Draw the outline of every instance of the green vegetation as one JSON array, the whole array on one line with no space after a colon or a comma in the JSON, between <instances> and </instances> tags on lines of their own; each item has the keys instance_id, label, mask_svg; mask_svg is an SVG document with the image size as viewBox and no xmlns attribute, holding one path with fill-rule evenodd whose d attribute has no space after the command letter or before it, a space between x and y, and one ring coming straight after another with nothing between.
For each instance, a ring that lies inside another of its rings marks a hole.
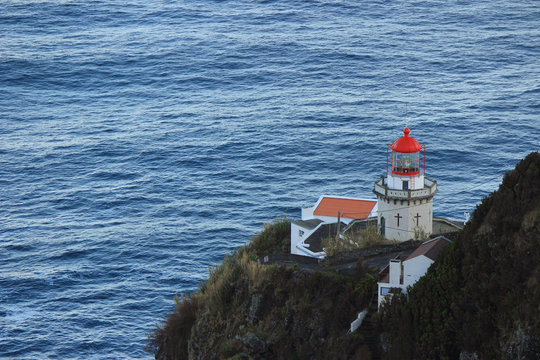
<instances>
[{"instance_id":1,"label":"green vegetation","mask_svg":"<svg viewBox=\"0 0 540 360\"><path fill-rule=\"evenodd\" d=\"M247 247L247 249L250 253L254 253L259 257L267 254L283 252L284 253L289 253L290 249L290 240L291 222L286 217L278 218L275 219L274 224L265 224L262 232L253 237Z\"/></svg>"},{"instance_id":2,"label":"green vegetation","mask_svg":"<svg viewBox=\"0 0 540 360\"><path fill-rule=\"evenodd\" d=\"M210 269L208 280L202 284L197 292L180 300L176 298L176 309L162 326L156 329L150 336L150 348L158 359L239 359L243 358L332 359L347 359L365 355L369 359L369 349L361 344L365 341L360 334L346 335L351 323L361 310L369 304L376 281L374 277L364 271L359 271L357 276L345 276L328 270L322 271L306 270L297 264L293 266L262 265L256 260L267 251L274 252L289 240L290 222L284 217L265 227L263 231L252 239L250 244L226 256L221 265Z\"/></svg>"},{"instance_id":3,"label":"green vegetation","mask_svg":"<svg viewBox=\"0 0 540 360\"><path fill-rule=\"evenodd\" d=\"M385 245L392 244L393 242L384 238L377 230L376 226L370 226L364 229L351 234L347 233L340 238L336 236L332 236L326 239L324 239L322 243L326 256L331 257L343 252L347 252L378 245Z\"/></svg>"},{"instance_id":4,"label":"green vegetation","mask_svg":"<svg viewBox=\"0 0 540 360\"><path fill-rule=\"evenodd\" d=\"M532 153L519 163L515 170L506 174L499 189L483 200L474 213L469 223L426 274L410 291L408 299L404 296L393 298L392 302L382 309L380 323L388 359L457 359L461 357L473 359L537 359L540 352L540 240L540 154Z\"/></svg>"}]
</instances>

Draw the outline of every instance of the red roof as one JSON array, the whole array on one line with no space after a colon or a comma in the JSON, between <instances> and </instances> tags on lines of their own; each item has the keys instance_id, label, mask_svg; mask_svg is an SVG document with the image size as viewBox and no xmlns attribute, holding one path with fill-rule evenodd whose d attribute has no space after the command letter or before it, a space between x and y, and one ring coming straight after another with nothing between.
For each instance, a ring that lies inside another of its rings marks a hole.
<instances>
[{"instance_id":1,"label":"red roof","mask_svg":"<svg viewBox=\"0 0 540 360\"><path fill-rule=\"evenodd\" d=\"M450 243L450 241L444 237L440 236L432 240L425 242L421 245L412 253L407 257L407 261L418 256L423 255L429 258L434 261L435 261L441 251L446 245Z\"/></svg>"},{"instance_id":2,"label":"red roof","mask_svg":"<svg viewBox=\"0 0 540 360\"><path fill-rule=\"evenodd\" d=\"M360 219L369 217L370 214L377 203L377 201L329 197L322 197L313 212L314 215L322 216L337 217L339 211L342 218L355 219Z\"/></svg>"},{"instance_id":3,"label":"red roof","mask_svg":"<svg viewBox=\"0 0 540 360\"><path fill-rule=\"evenodd\" d=\"M396 152L403 153L412 153L420 151L422 147L418 141L414 138L409 136L410 131L407 127L404 130L404 136L400 137L391 145L391 149Z\"/></svg>"}]
</instances>

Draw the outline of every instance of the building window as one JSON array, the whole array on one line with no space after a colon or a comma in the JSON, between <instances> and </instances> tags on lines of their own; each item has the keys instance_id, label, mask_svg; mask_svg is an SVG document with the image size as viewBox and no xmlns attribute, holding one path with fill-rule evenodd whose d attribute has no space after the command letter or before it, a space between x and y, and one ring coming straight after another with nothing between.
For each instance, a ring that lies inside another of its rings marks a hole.
<instances>
[{"instance_id":1,"label":"building window","mask_svg":"<svg viewBox=\"0 0 540 360\"><path fill-rule=\"evenodd\" d=\"M304 231L303 230L299 230L299 235L301 238L304 234Z\"/></svg>"},{"instance_id":2,"label":"building window","mask_svg":"<svg viewBox=\"0 0 540 360\"><path fill-rule=\"evenodd\" d=\"M409 188L409 181L407 180L408 181L403 181L402 184L402 189L404 190L408 190Z\"/></svg>"},{"instance_id":3,"label":"building window","mask_svg":"<svg viewBox=\"0 0 540 360\"><path fill-rule=\"evenodd\" d=\"M402 293L402 289L400 288L381 287L380 290L380 295L384 296L389 295Z\"/></svg>"}]
</instances>

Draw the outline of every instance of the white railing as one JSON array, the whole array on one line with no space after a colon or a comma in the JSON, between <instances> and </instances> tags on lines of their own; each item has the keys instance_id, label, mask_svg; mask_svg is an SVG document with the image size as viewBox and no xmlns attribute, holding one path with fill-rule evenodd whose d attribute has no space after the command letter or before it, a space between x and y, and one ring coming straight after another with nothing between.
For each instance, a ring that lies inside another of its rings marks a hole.
<instances>
[{"instance_id":1,"label":"white railing","mask_svg":"<svg viewBox=\"0 0 540 360\"><path fill-rule=\"evenodd\" d=\"M358 314L357 319L353 321L350 325L350 328L349 333L351 333L357 330L360 325L361 325L363 320L368 312L368 309L366 309L364 310Z\"/></svg>"},{"instance_id":2,"label":"white railing","mask_svg":"<svg viewBox=\"0 0 540 360\"><path fill-rule=\"evenodd\" d=\"M386 194L385 193L386 186L384 186L380 185L377 181L375 184L375 191L382 194Z\"/></svg>"},{"instance_id":3,"label":"white railing","mask_svg":"<svg viewBox=\"0 0 540 360\"><path fill-rule=\"evenodd\" d=\"M313 252L306 248L306 245L302 243L300 243L296 245L297 250L298 249L308 256L311 257L319 259L321 259L325 257L325 253L323 252L316 252L318 253Z\"/></svg>"},{"instance_id":4,"label":"white railing","mask_svg":"<svg viewBox=\"0 0 540 360\"><path fill-rule=\"evenodd\" d=\"M375 192L384 196L399 199L412 199L422 197L428 197L434 195L437 191L437 185L436 181L426 178L424 180L424 188L416 190L401 190L391 189L388 187L384 178L382 178L375 182L374 191Z\"/></svg>"}]
</instances>

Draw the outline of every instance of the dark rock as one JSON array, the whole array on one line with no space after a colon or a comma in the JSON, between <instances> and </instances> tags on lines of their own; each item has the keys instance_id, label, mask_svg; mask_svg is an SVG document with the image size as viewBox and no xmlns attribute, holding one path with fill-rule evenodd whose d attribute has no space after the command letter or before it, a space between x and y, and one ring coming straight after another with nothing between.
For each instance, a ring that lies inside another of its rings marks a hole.
<instances>
[{"instance_id":1,"label":"dark rock","mask_svg":"<svg viewBox=\"0 0 540 360\"><path fill-rule=\"evenodd\" d=\"M253 354L259 354L263 353L267 350L267 346L266 342L262 340L255 334L250 332L245 335L241 339L242 344L248 348L250 353Z\"/></svg>"},{"instance_id":2,"label":"dark rock","mask_svg":"<svg viewBox=\"0 0 540 360\"><path fill-rule=\"evenodd\" d=\"M459 360L478 360L479 358L477 354L475 353L471 353L466 351L462 351L459 356Z\"/></svg>"},{"instance_id":3,"label":"dark rock","mask_svg":"<svg viewBox=\"0 0 540 360\"><path fill-rule=\"evenodd\" d=\"M251 325L252 324L257 321L261 311L261 305L262 295L260 294L256 294L251 297L251 302L248 314L248 321Z\"/></svg>"},{"instance_id":4,"label":"dark rock","mask_svg":"<svg viewBox=\"0 0 540 360\"><path fill-rule=\"evenodd\" d=\"M287 307L287 308L284 320L284 327L286 331L289 331L293 322L294 317L295 313L294 309L291 307Z\"/></svg>"},{"instance_id":5,"label":"dark rock","mask_svg":"<svg viewBox=\"0 0 540 360\"><path fill-rule=\"evenodd\" d=\"M319 343L324 343L327 335L327 332L325 328L321 326L321 327L316 328L313 332L312 337L315 340Z\"/></svg>"},{"instance_id":6,"label":"dark rock","mask_svg":"<svg viewBox=\"0 0 540 360\"><path fill-rule=\"evenodd\" d=\"M295 337L303 342L304 342L308 341L311 333L309 326L306 321L308 321L304 319L300 319L298 317L294 323L294 325L292 331L293 332Z\"/></svg>"},{"instance_id":7,"label":"dark rock","mask_svg":"<svg viewBox=\"0 0 540 360\"><path fill-rule=\"evenodd\" d=\"M539 354L538 351L540 348L540 343L537 338L529 334L520 327L515 330L511 340L510 340L508 344L502 346L502 351L506 359L529 360L538 359Z\"/></svg>"}]
</instances>

